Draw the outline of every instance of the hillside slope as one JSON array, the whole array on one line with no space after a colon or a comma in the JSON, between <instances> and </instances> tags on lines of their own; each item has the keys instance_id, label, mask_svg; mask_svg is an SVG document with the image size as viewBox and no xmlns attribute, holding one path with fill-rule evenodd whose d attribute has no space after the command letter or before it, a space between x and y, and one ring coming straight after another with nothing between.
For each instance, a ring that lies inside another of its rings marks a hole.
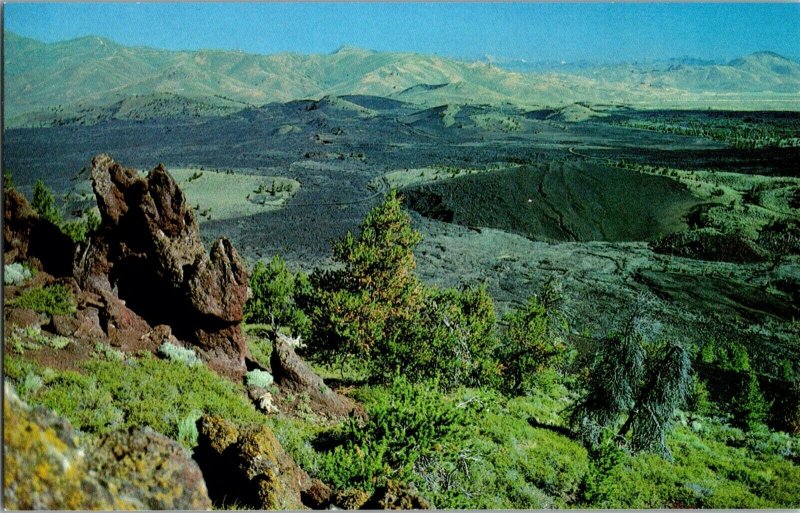
<instances>
[{"instance_id":1,"label":"hillside slope","mask_svg":"<svg viewBox=\"0 0 800 513\"><path fill-rule=\"evenodd\" d=\"M431 106L447 103L512 103L522 106L561 106L578 101L624 103L636 106L691 105L701 106L742 105L758 109L797 109L800 89L800 65L768 51L757 53L723 64L690 63L657 68L640 65L583 68L568 72L519 73L484 62L470 63L442 57L410 53L376 52L346 46L328 55L275 54L259 55L220 50L176 51L124 46L107 39L91 36L48 44L7 32L4 36L5 80L5 118L7 126L36 126L55 120L82 119L88 110L94 118L125 117L115 106L131 97L157 98L168 103L150 115L216 115L247 106L332 95L365 95L385 97Z\"/></svg>"}]
</instances>

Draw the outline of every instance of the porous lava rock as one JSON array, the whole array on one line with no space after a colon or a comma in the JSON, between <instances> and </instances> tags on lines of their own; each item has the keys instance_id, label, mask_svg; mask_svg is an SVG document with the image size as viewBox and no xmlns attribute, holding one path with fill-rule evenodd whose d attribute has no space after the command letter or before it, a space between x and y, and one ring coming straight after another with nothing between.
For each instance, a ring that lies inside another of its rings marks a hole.
<instances>
[{"instance_id":1,"label":"porous lava rock","mask_svg":"<svg viewBox=\"0 0 800 513\"><path fill-rule=\"evenodd\" d=\"M283 392L290 392L295 395L305 393L309 399L309 405L313 412L331 417L343 417L354 413L358 415L364 414L361 407L351 399L335 392L326 385L321 377L314 372L306 362L299 357L285 339L277 337L274 342L270 361L270 365L275 382Z\"/></svg>"},{"instance_id":2,"label":"porous lava rock","mask_svg":"<svg viewBox=\"0 0 800 513\"><path fill-rule=\"evenodd\" d=\"M200 468L181 445L148 427L127 431L117 431L103 437L88 452L88 463L113 495L124 497L136 509L163 510L209 510L212 506Z\"/></svg>"},{"instance_id":3,"label":"porous lava rock","mask_svg":"<svg viewBox=\"0 0 800 513\"><path fill-rule=\"evenodd\" d=\"M308 492L318 495L324 493L320 490L315 490L311 479L284 450L270 429L263 425L239 427L220 417L205 415L198 420L198 444L194 456L203 472L211 498L219 508L233 502L255 509L304 509L303 496L309 496Z\"/></svg>"},{"instance_id":4,"label":"porous lava rock","mask_svg":"<svg viewBox=\"0 0 800 513\"><path fill-rule=\"evenodd\" d=\"M75 261L74 274L83 289L99 295L105 304L111 328L146 333L150 326L168 325L177 338L193 344L213 369L229 374L242 374L245 370L245 358L248 354L239 325L247 297L248 276L245 264L229 241L223 237L214 242L209 253L205 252L194 213L183 192L161 164L143 178L136 170L122 167L107 155L99 155L92 160L92 181L101 217L101 225L84 246Z\"/></svg>"},{"instance_id":5,"label":"porous lava rock","mask_svg":"<svg viewBox=\"0 0 800 513\"><path fill-rule=\"evenodd\" d=\"M72 275L72 260L75 250L73 241L51 222L38 215L24 196L14 189L4 190L3 221L4 263L11 263L15 261L26 261L33 267L39 270L44 270L53 275L61 277Z\"/></svg>"},{"instance_id":6,"label":"porous lava rock","mask_svg":"<svg viewBox=\"0 0 800 513\"><path fill-rule=\"evenodd\" d=\"M332 503L336 508L352 510L360 509L371 510L401 510L424 509L433 509L432 503L421 496L414 485L390 479L384 485L378 486L371 495L367 492L356 489L339 490L332 496Z\"/></svg>"}]
</instances>

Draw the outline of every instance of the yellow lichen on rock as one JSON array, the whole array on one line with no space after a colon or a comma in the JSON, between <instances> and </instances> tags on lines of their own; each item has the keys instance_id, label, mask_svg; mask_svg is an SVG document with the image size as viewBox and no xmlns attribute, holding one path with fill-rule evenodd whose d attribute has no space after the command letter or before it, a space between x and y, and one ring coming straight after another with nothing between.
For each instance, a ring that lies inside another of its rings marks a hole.
<instances>
[{"instance_id":1,"label":"yellow lichen on rock","mask_svg":"<svg viewBox=\"0 0 800 513\"><path fill-rule=\"evenodd\" d=\"M148 428L114 432L97 438L76 435L68 421L43 408L30 408L18 398L11 387L6 384L3 407L4 421L3 441L4 447L4 506L8 509L86 510L91 509L211 509L211 504L202 474L196 464L178 443Z\"/></svg>"},{"instance_id":2,"label":"yellow lichen on rock","mask_svg":"<svg viewBox=\"0 0 800 513\"><path fill-rule=\"evenodd\" d=\"M284 450L271 430L265 425L236 426L218 417L204 415L198 422L198 446L195 452L195 457L204 473L211 498L220 504L234 496L241 504L257 509L304 509L301 494L311 488L311 479Z\"/></svg>"},{"instance_id":3,"label":"yellow lichen on rock","mask_svg":"<svg viewBox=\"0 0 800 513\"><path fill-rule=\"evenodd\" d=\"M4 507L8 509L112 509L115 505L111 496L88 471L84 457L75 444L74 437L68 424L41 410L34 412L20 401L10 386L5 385L3 410L4 416L3 442L4 446ZM122 507L130 507L126 502Z\"/></svg>"}]
</instances>

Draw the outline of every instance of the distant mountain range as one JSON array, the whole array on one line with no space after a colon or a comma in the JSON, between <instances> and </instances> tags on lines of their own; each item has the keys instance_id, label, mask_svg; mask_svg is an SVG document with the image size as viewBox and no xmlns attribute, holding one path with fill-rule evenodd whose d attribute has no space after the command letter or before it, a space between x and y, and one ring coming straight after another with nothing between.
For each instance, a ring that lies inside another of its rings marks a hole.
<instances>
[{"instance_id":1,"label":"distant mountain range","mask_svg":"<svg viewBox=\"0 0 800 513\"><path fill-rule=\"evenodd\" d=\"M589 63L560 67L552 65L526 66L516 63L465 62L441 57L411 53L375 52L346 46L329 55L303 55L295 54L257 55L234 51L171 51L140 47L127 47L105 38L90 36L58 43L44 43L9 32L4 33L5 127L97 122L107 118L133 119L147 117L195 116L220 115L265 103L348 95L367 95L389 98L428 107L453 103L494 104L510 103L528 108L556 107L578 102L624 104L636 107L698 107L800 110L800 63L769 52L759 52L725 63L680 59L651 64L593 65Z\"/></svg>"}]
</instances>

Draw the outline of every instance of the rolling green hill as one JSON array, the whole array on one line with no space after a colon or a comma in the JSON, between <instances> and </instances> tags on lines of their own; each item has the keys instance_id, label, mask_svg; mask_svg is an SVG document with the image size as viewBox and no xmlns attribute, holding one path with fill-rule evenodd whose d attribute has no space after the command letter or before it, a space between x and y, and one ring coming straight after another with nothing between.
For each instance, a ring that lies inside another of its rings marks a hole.
<instances>
[{"instance_id":1,"label":"rolling green hill","mask_svg":"<svg viewBox=\"0 0 800 513\"><path fill-rule=\"evenodd\" d=\"M345 47L329 55L305 55L291 54L257 55L234 51L171 51L121 45L107 39L91 36L48 44L7 32L4 36L6 126L35 126L76 122L88 123L111 118L194 116L219 115L254 105L327 96L360 95L379 96L430 107L451 103L517 104L523 107L562 106L580 101L594 103L620 103L640 107L704 107L796 110L800 105L800 67L798 63L769 52L756 53L724 64L682 64L661 68L633 65L583 68L579 71L524 73L510 71L486 62L465 62L441 57L408 53L388 53Z\"/></svg>"}]
</instances>

